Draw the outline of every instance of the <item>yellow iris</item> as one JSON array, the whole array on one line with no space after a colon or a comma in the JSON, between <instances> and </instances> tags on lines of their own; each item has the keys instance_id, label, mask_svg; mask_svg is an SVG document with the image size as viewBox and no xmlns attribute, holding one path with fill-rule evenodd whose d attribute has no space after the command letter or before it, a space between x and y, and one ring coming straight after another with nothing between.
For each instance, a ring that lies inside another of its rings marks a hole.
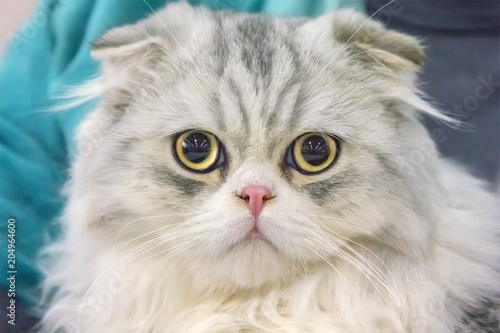
<instances>
[{"instance_id":1,"label":"yellow iris","mask_svg":"<svg viewBox=\"0 0 500 333\"><path fill-rule=\"evenodd\" d=\"M296 139L292 152L294 161L299 171L307 173L317 173L323 171L333 163L337 155L337 145L335 140L331 136L320 133L306 133Z\"/></svg>"},{"instance_id":2,"label":"yellow iris","mask_svg":"<svg viewBox=\"0 0 500 333\"><path fill-rule=\"evenodd\" d=\"M177 137L174 148L179 161L185 166L191 170L201 172L206 171L213 167L218 162L219 152L219 142L215 135L207 132L196 130L191 130L182 133Z\"/></svg>"}]
</instances>

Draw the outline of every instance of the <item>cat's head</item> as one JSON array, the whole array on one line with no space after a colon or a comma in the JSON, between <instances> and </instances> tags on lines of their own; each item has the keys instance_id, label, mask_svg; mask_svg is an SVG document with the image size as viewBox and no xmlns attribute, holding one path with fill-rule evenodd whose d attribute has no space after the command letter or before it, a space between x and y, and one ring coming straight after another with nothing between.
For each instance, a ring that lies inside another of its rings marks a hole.
<instances>
[{"instance_id":1,"label":"cat's head","mask_svg":"<svg viewBox=\"0 0 500 333\"><path fill-rule=\"evenodd\" d=\"M122 244L146 245L150 256L156 253L159 262L167 257L180 256L186 266L204 265L211 268L207 274L245 286L254 286L277 279L305 265L344 255L351 245L375 243L411 256L425 248L432 218L429 206L435 151L417 117L418 110L430 113L435 112L417 97L412 80L423 59L422 51L414 38L386 30L379 24L351 11L338 12L315 19L279 18L195 9L185 4L174 4L138 24L111 30L94 46L94 55L104 63L100 86L103 94L102 103L90 116L80 131L80 146L91 141L93 146L79 157L74 172L75 193L82 203L82 213L90 228Z\"/></svg>"}]
</instances>

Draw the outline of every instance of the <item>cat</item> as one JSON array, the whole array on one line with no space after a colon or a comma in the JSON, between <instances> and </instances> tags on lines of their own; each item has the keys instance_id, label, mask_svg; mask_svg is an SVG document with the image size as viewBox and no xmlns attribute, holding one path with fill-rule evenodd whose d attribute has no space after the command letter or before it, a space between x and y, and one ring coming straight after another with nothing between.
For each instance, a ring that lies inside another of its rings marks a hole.
<instances>
[{"instance_id":1,"label":"cat","mask_svg":"<svg viewBox=\"0 0 500 333\"><path fill-rule=\"evenodd\" d=\"M392 31L354 11L337 11L315 19L274 17L258 14L217 12L176 2L137 24L110 30L93 46L92 55L102 63L102 74L78 90L82 99L100 98L100 103L81 124L77 137L79 153L73 164L67 189L68 203L61 219L65 237L47 250L45 292L50 302L39 329L44 332L327 332L331 333L380 332L497 332L500 298L500 213L499 198L457 164L441 157L419 119L423 113L452 125L457 123L422 100L415 81L425 57L416 38Z\"/></svg>"}]
</instances>

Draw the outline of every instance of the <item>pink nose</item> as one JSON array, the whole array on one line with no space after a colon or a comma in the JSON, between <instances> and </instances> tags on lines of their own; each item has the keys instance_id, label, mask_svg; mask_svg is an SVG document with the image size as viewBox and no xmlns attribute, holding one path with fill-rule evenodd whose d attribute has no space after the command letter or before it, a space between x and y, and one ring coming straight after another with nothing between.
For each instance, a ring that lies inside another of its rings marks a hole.
<instances>
[{"instance_id":1,"label":"pink nose","mask_svg":"<svg viewBox=\"0 0 500 333\"><path fill-rule=\"evenodd\" d=\"M272 195L270 190L263 186L249 186L242 189L240 197L248 202L249 207L254 217L258 218L263 208L266 200L272 199Z\"/></svg>"}]
</instances>

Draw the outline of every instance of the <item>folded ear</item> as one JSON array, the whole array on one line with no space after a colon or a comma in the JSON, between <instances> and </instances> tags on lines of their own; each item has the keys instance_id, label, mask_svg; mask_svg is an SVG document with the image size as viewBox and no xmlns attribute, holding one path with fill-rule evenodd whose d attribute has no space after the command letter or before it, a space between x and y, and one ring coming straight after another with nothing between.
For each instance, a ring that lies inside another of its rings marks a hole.
<instances>
[{"instance_id":1,"label":"folded ear","mask_svg":"<svg viewBox=\"0 0 500 333\"><path fill-rule=\"evenodd\" d=\"M130 98L128 96L139 91L145 91L152 87L152 83L173 78L178 71L175 66L170 66L179 56L179 51L188 40L191 33L190 25L185 22L196 22L200 11L195 9L186 3L171 3L166 8L154 13L149 17L135 24L119 27L111 30L93 44L91 55L101 63L101 72L99 78L95 80L99 85L101 95L106 102L117 105Z\"/></svg>"},{"instance_id":2,"label":"folded ear","mask_svg":"<svg viewBox=\"0 0 500 333\"><path fill-rule=\"evenodd\" d=\"M424 54L422 48L414 37L397 32L385 29L381 23L369 19L365 16L350 10L345 10L332 13L321 18L325 23L330 25L333 36L336 40L344 44L355 53L359 53L359 58L365 61L384 66L396 71L405 70L417 70L422 66L424 59Z\"/></svg>"},{"instance_id":3,"label":"folded ear","mask_svg":"<svg viewBox=\"0 0 500 333\"><path fill-rule=\"evenodd\" d=\"M146 30L144 32L138 29L146 27L130 26L125 26L110 30L94 44L91 50L91 55L95 58L99 60L126 58L138 54L144 53L155 49L161 47L163 42L165 42L160 36L150 33Z\"/></svg>"},{"instance_id":4,"label":"folded ear","mask_svg":"<svg viewBox=\"0 0 500 333\"><path fill-rule=\"evenodd\" d=\"M149 17L133 25L122 26L111 30L93 44L91 55L98 60L115 60L141 54L141 58L147 57L151 51L163 49L172 52L178 46L178 44L188 37L189 31L185 21L197 22L197 11L187 3L182 2L180 3L172 3L162 10L154 13Z\"/></svg>"},{"instance_id":5,"label":"folded ear","mask_svg":"<svg viewBox=\"0 0 500 333\"><path fill-rule=\"evenodd\" d=\"M159 79L156 76L157 68L167 55L175 45L151 29L147 29L148 22L141 22L135 25L119 27L109 31L92 46L91 55L101 63L101 71L98 81L102 99L109 109L117 110L116 114L121 114L124 108L119 106L127 104L132 93L136 93L144 87L149 87L151 83Z\"/></svg>"}]
</instances>

